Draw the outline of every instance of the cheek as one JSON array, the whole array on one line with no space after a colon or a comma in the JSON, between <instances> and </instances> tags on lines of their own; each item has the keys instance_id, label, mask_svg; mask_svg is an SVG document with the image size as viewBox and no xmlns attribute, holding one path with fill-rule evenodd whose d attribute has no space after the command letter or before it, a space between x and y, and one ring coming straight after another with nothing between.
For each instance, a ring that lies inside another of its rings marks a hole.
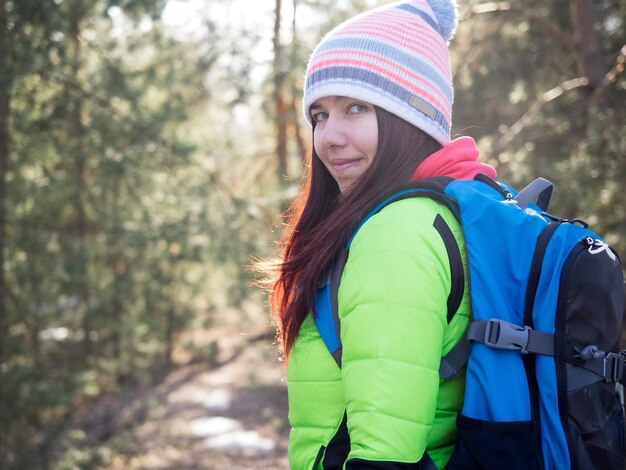
<instances>
[{"instance_id":1,"label":"cheek","mask_svg":"<svg viewBox=\"0 0 626 470\"><path fill-rule=\"evenodd\" d=\"M321 132L314 132L313 135L313 146L316 153L323 162L325 158L325 154L324 147L321 143Z\"/></svg>"},{"instance_id":2,"label":"cheek","mask_svg":"<svg viewBox=\"0 0 626 470\"><path fill-rule=\"evenodd\" d=\"M321 146L319 144L320 137L318 131L314 130L313 133L313 146L315 150L318 154L319 156L319 151L321 150Z\"/></svg>"},{"instance_id":3,"label":"cheek","mask_svg":"<svg viewBox=\"0 0 626 470\"><path fill-rule=\"evenodd\" d=\"M369 156L373 158L376 154L378 145L378 141L377 134L374 134L374 137L370 139L369 146L368 145L369 151Z\"/></svg>"},{"instance_id":4,"label":"cheek","mask_svg":"<svg viewBox=\"0 0 626 470\"><path fill-rule=\"evenodd\" d=\"M369 156L373 158L377 152L378 142L378 125L377 120L375 114L372 114L367 126L364 127L367 129L365 137L366 145L368 150L367 152Z\"/></svg>"},{"instance_id":5,"label":"cheek","mask_svg":"<svg viewBox=\"0 0 626 470\"><path fill-rule=\"evenodd\" d=\"M370 129L366 134L362 136L362 141L363 149L368 156L372 158L374 157L377 151L378 147L378 138L377 129Z\"/></svg>"}]
</instances>

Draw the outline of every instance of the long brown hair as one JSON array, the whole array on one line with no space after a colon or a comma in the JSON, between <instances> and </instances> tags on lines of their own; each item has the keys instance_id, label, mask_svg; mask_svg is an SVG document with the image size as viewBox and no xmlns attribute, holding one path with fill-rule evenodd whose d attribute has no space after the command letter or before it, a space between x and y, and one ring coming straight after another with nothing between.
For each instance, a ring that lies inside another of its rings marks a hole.
<instances>
[{"instance_id":1,"label":"long brown hair","mask_svg":"<svg viewBox=\"0 0 626 470\"><path fill-rule=\"evenodd\" d=\"M371 202L385 191L396 185L409 180L416 167L428 156L441 148L440 144L427 134L405 121L379 107L375 107L378 126L378 143L376 155L369 167L343 198L337 184L318 157L314 148L307 157L306 172L303 178L303 187L298 197L287 212L287 227L281 239L279 259L268 270L272 278L270 293L270 304L272 313L278 325L278 334L286 361L305 318L312 310L319 281L346 244L356 225Z\"/></svg>"}]
</instances>

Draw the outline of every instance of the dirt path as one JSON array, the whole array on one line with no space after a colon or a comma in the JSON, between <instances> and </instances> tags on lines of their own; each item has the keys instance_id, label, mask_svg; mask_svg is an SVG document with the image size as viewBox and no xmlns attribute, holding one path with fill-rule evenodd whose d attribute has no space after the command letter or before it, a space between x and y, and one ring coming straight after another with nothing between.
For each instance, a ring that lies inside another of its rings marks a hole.
<instances>
[{"instance_id":1,"label":"dirt path","mask_svg":"<svg viewBox=\"0 0 626 470\"><path fill-rule=\"evenodd\" d=\"M68 434L71 442L64 448L68 449L53 468L57 470L73 468L93 468L117 470L142 469L232 469L237 470L250 469L287 470L286 449L288 434L286 392L283 369L277 361L275 352L270 341L252 341L236 337L223 339L219 344L226 344L212 363L203 362L178 367L168 374L156 385L138 390L126 396L106 400L90 411Z\"/></svg>"}]
</instances>

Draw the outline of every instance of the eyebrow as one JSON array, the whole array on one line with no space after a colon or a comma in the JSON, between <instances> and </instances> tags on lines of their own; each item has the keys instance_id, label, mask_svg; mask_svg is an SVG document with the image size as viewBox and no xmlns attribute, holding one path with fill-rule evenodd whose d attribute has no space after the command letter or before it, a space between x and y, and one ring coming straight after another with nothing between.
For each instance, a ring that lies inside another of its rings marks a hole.
<instances>
[{"instance_id":1,"label":"eyebrow","mask_svg":"<svg viewBox=\"0 0 626 470\"><path fill-rule=\"evenodd\" d=\"M333 96L333 102L335 102L340 101L345 99L349 99L349 97L345 96L335 95L337 96ZM310 107L310 111L315 110L313 109L318 109L323 107L322 105L313 103Z\"/></svg>"}]
</instances>

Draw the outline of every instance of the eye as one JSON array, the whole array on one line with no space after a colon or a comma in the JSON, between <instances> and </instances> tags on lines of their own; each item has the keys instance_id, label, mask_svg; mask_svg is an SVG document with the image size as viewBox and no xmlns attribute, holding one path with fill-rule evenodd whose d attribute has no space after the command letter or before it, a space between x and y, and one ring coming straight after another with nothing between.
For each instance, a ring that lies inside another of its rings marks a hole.
<instances>
[{"instance_id":1,"label":"eye","mask_svg":"<svg viewBox=\"0 0 626 470\"><path fill-rule=\"evenodd\" d=\"M324 112L316 112L312 114L312 119L316 122L318 122L328 119L328 113Z\"/></svg>"},{"instance_id":2,"label":"eye","mask_svg":"<svg viewBox=\"0 0 626 470\"><path fill-rule=\"evenodd\" d=\"M356 114L368 111L369 108L364 104L360 103L352 103L346 108L349 114Z\"/></svg>"}]
</instances>

